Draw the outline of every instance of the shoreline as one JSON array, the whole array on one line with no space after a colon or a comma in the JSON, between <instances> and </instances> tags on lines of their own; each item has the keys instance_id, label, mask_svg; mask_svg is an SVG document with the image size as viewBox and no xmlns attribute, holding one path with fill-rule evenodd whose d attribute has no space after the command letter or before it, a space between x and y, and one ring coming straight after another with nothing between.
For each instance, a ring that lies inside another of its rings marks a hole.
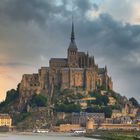
<instances>
[{"instance_id":1,"label":"shoreline","mask_svg":"<svg viewBox=\"0 0 140 140\"><path fill-rule=\"evenodd\" d=\"M140 135L138 130L138 132L134 132L126 131L125 132L121 131L100 131L96 130L96 131L90 133L82 134L76 134L76 135L73 133L56 132L54 132L41 133L27 132L23 132L25 131L21 132L17 131L9 132L0 132L0 137L5 137L9 135L31 135L42 136L40 135L45 136L43 135L50 136L56 136L60 137L58 136L74 137L82 137L93 138L101 140L101 139L104 140L140 140Z\"/></svg>"},{"instance_id":2,"label":"shoreline","mask_svg":"<svg viewBox=\"0 0 140 140\"><path fill-rule=\"evenodd\" d=\"M12 132L0 132L0 136L5 135L38 135L42 136L40 135L54 136L77 136L72 133L66 132L67 133L61 132L52 132L38 133L30 132L26 132L22 131L24 132L19 131L16 131Z\"/></svg>"},{"instance_id":3,"label":"shoreline","mask_svg":"<svg viewBox=\"0 0 140 140\"><path fill-rule=\"evenodd\" d=\"M140 133L139 131L135 132L137 131L132 132L134 131L94 131L93 133L89 133L85 134L85 137L94 138L106 140L140 140Z\"/></svg>"}]
</instances>

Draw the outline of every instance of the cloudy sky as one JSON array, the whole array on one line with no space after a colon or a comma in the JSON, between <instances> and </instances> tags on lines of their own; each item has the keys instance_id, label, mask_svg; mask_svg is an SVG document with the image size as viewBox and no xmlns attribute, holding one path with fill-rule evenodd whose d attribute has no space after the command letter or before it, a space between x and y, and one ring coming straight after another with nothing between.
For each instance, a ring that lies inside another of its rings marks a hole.
<instances>
[{"instance_id":1,"label":"cloudy sky","mask_svg":"<svg viewBox=\"0 0 140 140\"><path fill-rule=\"evenodd\" d=\"M48 60L52 57L66 57L66 52L70 41L71 23L72 12L74 16L75 27L76 43L80 51L89 51L90 55L94 55L96 62L101 67L108 66L108 72L112 77L114 84L114 90L128 97L134 96L136 98L140 101L140 45L140 0L0 0L0 100L4 99L6 91L12 88L16 88L16 86L21 80L23 73L36 73L41 66L48 66Z\"/></svg>"}]
</instances>

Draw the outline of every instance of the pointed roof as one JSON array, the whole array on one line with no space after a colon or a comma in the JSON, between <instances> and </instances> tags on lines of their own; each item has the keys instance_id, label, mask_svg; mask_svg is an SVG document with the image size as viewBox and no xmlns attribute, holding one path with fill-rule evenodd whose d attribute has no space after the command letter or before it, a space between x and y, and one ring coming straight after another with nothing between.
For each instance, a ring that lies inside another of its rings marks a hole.
<instances>
[{"instance_id":1,"label":"pointed roof","mask_svg":"<svg viewBox=\"0 0 140 140\"><path fill-rule=\"evenodd\" d=\"M105 70L107 73L107 66L105 64Z\"/></svg>"},{"instance_id":2,"label":"pointed roof","mask_svg":"<svg viewBox=\"0 0 140 140\"><path fill-rule=\"evenodd\" d=\"M71 38L71 42L75 41L75 37L74 28L73 17L72 19L72 25Z\"/></svg>"},{"instance_id":3,"label":"pointed roof","mask_svg":"<svg viewBox=\"0 0 140 140\"><path fill-rule=\"evenodd\" d=\"M72 18L72 26L71 37L71 41L69 47L69 49L77 49L77 46L75 42L75 36L74 27L73 16Z\"/></svg>"},{"instance_id":4,"label":"pointed roof","mask_svg":"<svg viewBox=\"0 0 140 140\"><path fill-rule=\"evenodd\" d=\"M95 60L93 55L92 57L92 60L95 65Z\"/></svg>"}]
</instances>

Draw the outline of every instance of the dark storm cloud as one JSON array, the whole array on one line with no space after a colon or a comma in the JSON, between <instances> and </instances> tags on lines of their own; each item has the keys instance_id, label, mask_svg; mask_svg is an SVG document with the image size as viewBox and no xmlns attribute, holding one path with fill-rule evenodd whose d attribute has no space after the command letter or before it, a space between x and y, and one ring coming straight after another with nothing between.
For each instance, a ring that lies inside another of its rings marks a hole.
<instances>
[{"instance_id":1,"label":"dark storm cloud","mask_svg":"<svg viewBox=\"0 0 140 140\"><path fill-rule=\"evenodd\" d=\"M90 54L95 55L96 62L103 66L108 64L108 70L113 78L113 80L116 85L118 91L122 92L126 95L138 97L140 89L139 85L140 81L139 76L140 78L140 25L125 24L112 18L108 13L101 13L98 18L91 20L86 16L87 11L92 10L96 12L100 7L96 4L91 3L89 0L73 0L73 6L69 0L62 0L62 3L57 5L54 0L7 0L3 1L0 1L0 19L2 23L0 23L0 36L5 36L0 40L7 40L8 45L2 48L0 48L0 53L3 52L9 57L8 62L0 63L0 66L5 65L11 66L15 66L28 65L27 63L39 66L43 64L46 65L50 57L65 57L67 46L68 48L71 29L71 7L73 7L73 12L75 25L76 42L79 50L89 50ZM15 51L9 52L9 48L11 48ZM8 24L1 24L6 22ZM30 23L25 25L24 23ZM13 60L19 60L15 62ZM39 27L35 25L39 25Z\"/></svg>"},{"instance_id":2,"label":"dark storm cloud","mask_svg":"<svg viewBox=\"0 0 140 140\"><path fill-rule=\"evenodd\" d=\"M16 22L29 22L34 21L41 24L45 24L47 19L48 19L51 14L53 14L57 13L61 11L61 6L56 6L55 3L51 2L52 1L40 0L42 1L38 0L7 0L3 2L2 3L0 10L0 13L1 17L5 17L10 19Z\"/></svg>"},{"instance_id":3,"label":"dark storm cloud","mask_svg":"<svg viewBox=\"0 0 140 140\"><path fill-rule=\"evenodd\" d=\"M63 18L67 18L67 16L69 17L73 8L77 8L75 9L82 15L84 15L80 13L85 13L86 11L91 9L98 10L98 6L96 4L92 4L89 0L75 0L71 1L63 0L61 5L57 5L55 0L50 1L46 0L10 0L6 0L1 2L0 11L0 15L3 21L3 18L7 18L12 20L16 22L18 21L21 22L29 22L34 21L41 24L45 24L47 19L54 17L56 18L61 14ZM70 9L66 8L71 4L73 4Z\"/></svg>"},{"instance_id":4,"label":"dark storm cloud","mask_svg":"<svg viewBox=\"0 0 140 140\"><path fill-rule=\"evenodd\" d=\"M93 56L93 51L98 64L98 60L102 59L101 63L99 64L103 66L107 64L109 67L109 71L111 71L111 74L113 78L114 83L116 84L119 90L123 95L125 94L129 97L133 96L138 97L139 97L139 91L140 91L139 85L140 79L137 77L140 77L140 57L133 55L134 52L140 53L140 25L132 25L127 23L125 24L119 21L114 20L109 14L104 13L100 14L98 18L92 21L87 18L82 16L78 17L79 13L74 15L76 20L75 23L76 41L79 49L82 50L89 50L92 54ZM68 27L69 29L68 25L70 25L69 21L65 22L60 24L62 25L59 25L60 29L59 33L61 33L61 35L65 37L66 31ZM139 60L137 63L135 61ZM122 83L121 81L123 81L123 85ZM137 99L140 100L139 98Z\"/></svg>"},{"instance_id":5,"label":"dark storm cloud","mask_svg":"<svg viewBox=\"0 0 140 140\"><path fill-rule=\"evenodd\" d=\"M97 49L102 49L104 50L99 53L104 53L101 55L106 55L106 57L107 57L111 56L108 54L112 54L116 53L115 57L120 58L120 59L125 55L132 51L136 51L139 49L140 45L140 26L136 25L132 25L128 24L125 25L120 22L115 21L112 17L106 14L101 14L98 19L93 21L89 21L87 20L86 22L82 21L82 19L78 21L78 30L80 31L78 34L79 38L83 38L81 39L82 41L84 37L83 45L81 46L88 46L88 48L93 47ZM84 30L83 28L84 26Z\"/></svg>"},{"instance_id":6,"label":"dark storm cloud","mask_svg":"<svg viewBox=\"0 0 140 140\"><path fill-rule=\"evenodd\" d=\"M92 3L88 0L84 1L86 0L75 0L77 1L73 1L75 6L77 7L75 8L77 8L81 11L79 12L83 12L83 13L91 9L95 10L96 12L99 8L98 5L94 3Z\"/></svg>"}]
</instances>

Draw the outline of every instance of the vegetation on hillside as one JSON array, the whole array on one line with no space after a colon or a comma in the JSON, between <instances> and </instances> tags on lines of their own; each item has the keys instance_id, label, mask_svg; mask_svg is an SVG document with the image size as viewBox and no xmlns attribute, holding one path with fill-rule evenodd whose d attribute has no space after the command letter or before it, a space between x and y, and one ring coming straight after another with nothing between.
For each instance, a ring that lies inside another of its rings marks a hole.
<instances>
[{"instance_id":1,"label":"vegetation on hillside","mask_svg":"<svg viewBox=\"0 0 140 140\"><path fill-rule=\"evenodd\" d=\"M103 95L99 92L91 92L89 93L91 97L95 97L97 99L90 102L88 102L90 106L91 105L93 104L94 105L101 105L99 106L103 105L101 106L107 106L108 102L109 104L109 100L108 96L104 95Z\"/></svg>"},{"instance_id":2,"label":"vegetation on hillside","mask_svg":"<svg viewBox=\"0 0 140 140\"><path fill-rule=\"evenodd\" d=\"M58 106L56 106L55 110L58 112L64 112L69 113L76 112L80 112L81 110L81 108L79 104L75 104L71 103L67 104L65 103L63 103Z\"/></svg>"},{"instance_id":3,"label":"vegetation on hillside","mask_svg":"<svg viewBox=\"0 0 140 140\"><path fill-rule=\"evenodd\" d=\"M65 112L69 113L74 112L80 112L81 110L80 104L76 104L76 103L75 101L84 97L82 94L78 93L79 94L74 94L74 91L70 90L64 90L59 92L61 92L61 93L57 98L56 97L54 102L55 104L55 111L58 112Z\"/></svg>"},{"instance_id":4,"label":"vegetation on hillside","mask_svg":"<svg viewBox=\"0 0 140 140\"><path fill-rule=\"evenodd\" d=\"M139 107L139 104L137 100L136 99L132 97L132 98L129 99L129 100L132 104L133 106L138 107Z\"/></svg>"},{"instance_id":5,"label":"vegetation on hillside","mask_svg":"<svg viewBox=\"0 0 140 140\"><path fill-rule=\"evenodd\" d=\"M105 107L101 106L96 106L92 107L88 107L85 111L89 113L104 113L105 115L105 117L110 118L112 114L112 108L109 106L103 106Z\"/></svg>"},{"instance_id":6,"label":"vegetation on hillside","mask_svg":"<svg viewBox=\"0 0 140 140\"><path fill-rule=\"evenodd\" d=\"M27 120L28 118L32 118L33 116L33 112L27 112L31 109L27 110L28 107L34 109L35 107L35 109L39 107L47 107L47 106L52 108L53 106L54 113L61 112L71 113L74 112L80 112L99 113L104 113L107 118L111 117L113 109L117 109L121 111L121 110L125 103L125 101L130 102L131 102L133 106L137 107L140 105L139 104L135 98L130 98L128 101L126 97L123 97L119 94L113 91L106 91L106 93L105 94L101 94L101 89L98 88L98 90L93 92L89 92L89 94L86 94L82 91L77 89L75 90L65 89L67 90L60 90L60 88L56 87L54 89L54 93L52 97L50 99L49 95L48 97L44 96L41 94L33 94L29 101L24 105L25 109L23 109L20 113L15 109L18 107L20 95L19 90L19 84L17 88L18 89L12 89L8 91L6 97L5 101L1 102L0 104L0 108L1 112L6 113L16 112L12 114L12 115L14 119L13 120L14 124L16 125ZM88 97L93 97L96 99L94 100L87 101L87 107L88 108L84 109L80 106L80 104L79 100ZM116 101L116 105L108 105L109 101L109 97L113 97ZM66 122L61 120L56 120L59 122L57 122L58 124L62 123Z\"/></svg>"},{"instance_id":7,"label":"vegetation on hillside","mask_svg":"<svg viewBox=\"0 0 140 140\"><path fill-rule=\"evenodd\" d=\"M21 122L27 118L27 117L31 115L31 113L30 112L26 113L28 112L23 112L25 113L15 114L13 117L13 124L16 125L20 122Z\"/></svg>"},{"instance_id":8,"label":"vegetation on hillside","mask_svg":"<svg viewBox=\"0 0 140 140\"><path fill-rule=\"evenodd\" d=\"M14 89L10 89L12 90L7 91L5 100L0 103L0 108L2 111L3 108L7 108L10 104L15 103L18 98L19 100L19 83L16 90ZM6 109L5 110L6 112Z\"/></svg>"},{"instance_id":9,"label":"vegetation on hillside","mask_svg":"<svg viewBox=\"0 0 140 140\"><path fill-rule=\"evenodd\" d=\"M101 94L101 89L96 90L98 91L89 92L89 94L87 95L79 93L77 92L76 94L74 90L64 90L62 91L57 89L57 93L55 93L55 97L56 95L54 102L55 111L58 112L65 112L69 113L74 112L82 112L99 113L104 113L107 118L111 117L113 108L114 109L117 109L121 111L123 106L124 106L125 102L124 101L124 97L123 97L119 94L113 91L106 91L106 93L105 94ZM87 101L87 105L88 105L86 109L81 109L80 104L77 103L77 99L78 100L86 97L94 97L95 99L96 100L91 100ZM108 105L109 101L109 97L113 97L116 101L116 104L112 105ZM132 98L132 99L129 100L133 103L133 105L137 106L138 105L137 101ZM60 94L57 94L58 93Z\"/></svg>"},{"instance_id":10,"label":"vegetation on hillside","mask_svg":"<svg viewBox=\"0 0 140 140\"><path fill-rule=\"evenodd\" d=\"M40 94L36 95L38 94L35 94L31 97L33 98L29 101L29 105L32 107L46 107L47 105L47 97L44 96Z\"/></svg>"}]
</instances>

